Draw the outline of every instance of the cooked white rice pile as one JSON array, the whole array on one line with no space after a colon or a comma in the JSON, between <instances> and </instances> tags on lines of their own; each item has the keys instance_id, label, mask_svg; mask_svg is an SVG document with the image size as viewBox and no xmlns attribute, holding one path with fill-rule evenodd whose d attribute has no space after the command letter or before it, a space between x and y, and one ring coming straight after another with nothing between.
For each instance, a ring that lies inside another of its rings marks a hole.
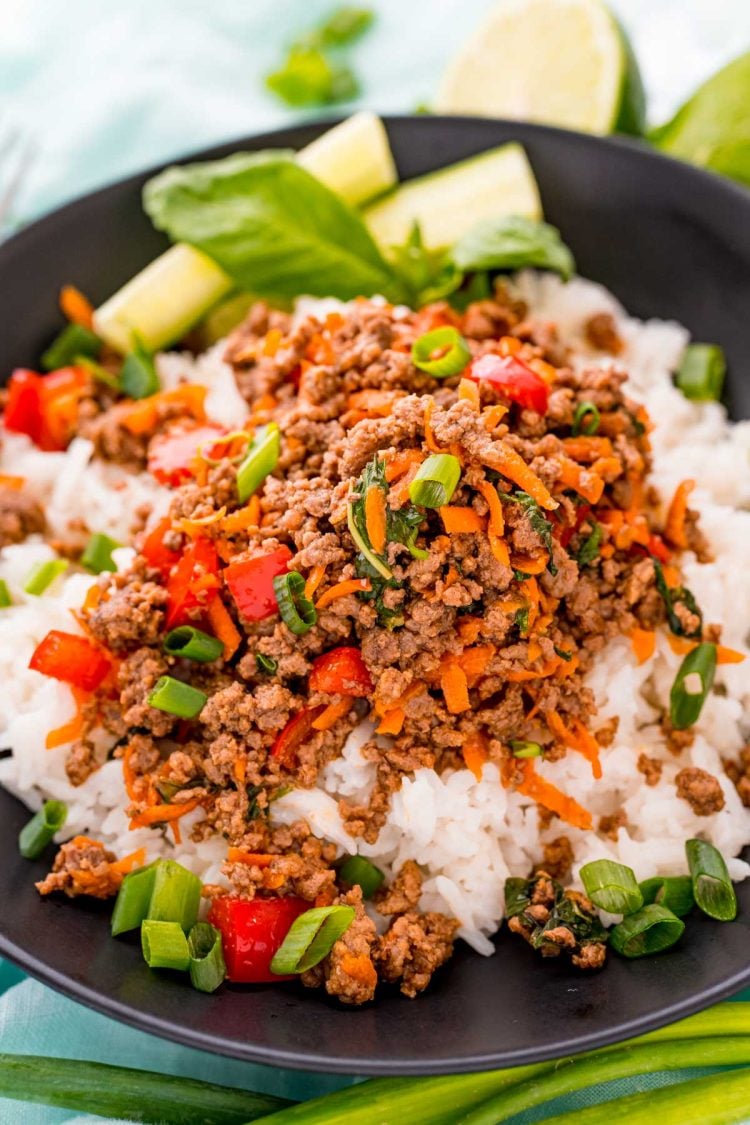
<instances>
[{"instance_id":1,"label":"cooked white rice pile","mask_svg":"<svg viewBox=\"0 0 750 1125\"><path fill-rule=\"evenodd\" d=\"M460 935L481 953L493 952L489 939L501 921L504 879L525 874L541 859L543 841L565 833L573 845L577 867L589 860L608 856L631 866L638 878L684 871L684 839L694 835L708 836L727 857L737 855L750 840L750 816L723 770L722 759L735 759L747 741L750 709L750 662L718 668L715 689L703 708L693 745L676 759L666 747L652 700L666 700L679 663L664 635L659 635L655 657L639 668L626 638L613 641L600 655L587 683L595 693L601 719L620 717L616 741L602 752L603 779L593 781L589 764L578 754L540 766L540 772L598 816L624 811L627 821L616 842L554 822L540 838L537 807L528 799L503 789L495 765L487 764L479 783L467 769L441 776L422 768L393 796L390 817L374 846L349 838L338 814L336 797L365 798L374 780L374 766L363 759L359 748L373 730L367 722L351 735L342 757L327 767L317 790L296 790L272 805L277 822L306 817L314 831L350 851L360 850L389 872L411 857L427 871L421 906L451 913L461 921ZM630 394L644 402L655 424L653 482L667 501L682 478L693 477L699 484L690 502L697 508L716 559L706 565L687 554L683 572L708 621L723 623L723 644L746 652L750 629L750 584L745 573L750 551L750 423L729 424L720 404L691 404L673 387L672 376L689 336L678 324L630 319L605 289L581 279L564 285L554 276L528 272L517 277L518 288L537 319L555 322L562 338L576 349L581 365L602 360L588 348L581 330L589 315L610 310L627 347L618 362L630 372ZM0 761L0 781L35 809L46 796L66 801L70 812L64 834L91 832L121 856L145 844L150 858L170 854L210 882L222 881L219 869L227 847L221 838L194 845L189 838L189 826L203 815L199 809L184 818L183 843L177 848L150 829L128 831L121 763L111 760L78 789L71 786L63 769L68 747L45 751L45 734L70 719L74 705L68 687L27 669L32 650L50 628L77 629L70 609L79 606L92 579L79 574L60 579L42 598L25 596L20 587L32 564L53 554L43 542L31 540L2 552L0 570L17 604L2 612L0 631L0 725L13 756ZM22 437L9 436L0 452L0 470L24 475L45 505L54 534L65 537L72 522L83 516L89 527L125 540L135 507L148 500L162 513L169 498L146 474L136 477L92 461L90 444L78 438L65 454L42 454ZM218 345L198 359L173 354L160 357L160 374L168 386L185 378L210 386L207 406L215 420L232 426L245 411ZM721 813L699 818L675 792L674 775L688 764L705 769L720 780L726 803ZM649 787L635 765L641 751L665 763L659 784ZM750 874L750 865L735 857L729 861L731 876L738 880ZM122 550L117 565L126 566L131 552Z\"/></svg>"}]
</instances>

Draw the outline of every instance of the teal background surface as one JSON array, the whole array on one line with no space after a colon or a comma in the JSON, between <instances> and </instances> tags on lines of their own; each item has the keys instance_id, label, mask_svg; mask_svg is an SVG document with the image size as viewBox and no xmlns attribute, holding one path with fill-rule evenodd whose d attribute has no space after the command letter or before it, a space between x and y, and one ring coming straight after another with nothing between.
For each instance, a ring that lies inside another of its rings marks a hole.
<instances>
[{"instance_id":1,"label":"teal background surface","mask_svg":"<svg viewBox=\"0 0 750 1125\"><path fill-rule=\"evenodd\" d=\"M14 207L13 223L21 223L89 189L149 165L219 141L285 124L299 117L264 92L261 75L279 64L285 43L336 6L327 0L122 0L115 4L92 0L3 0L0 10L0 131L18 129L32 158ZM298 1098L310 1097L341 1087L348 1079L286 1071L225 1060L145 1035L74 1004L0 961L0 1050L88 1059L182 1074ZM645 75L653 121L664 119L697 83L750 42L750 8L744 0L621 0L614 5L632 38ZM490 4L485 0L376 0L377 24L352 55L364 87L360 103L384 112L407 112L430 100L442 67ZM46 1125L103 1121L45 1107L0 1100L0 1125ZM652 1076L637 1083L614 1083L613 1093L652 1087L662 1079ZM588 1104L586 1095L565 1106ZM523 1123L541 1119L537 1114L524 1117ZM559 1103L540 1116L561 1110Z\"/></svg>"}]
</instances>

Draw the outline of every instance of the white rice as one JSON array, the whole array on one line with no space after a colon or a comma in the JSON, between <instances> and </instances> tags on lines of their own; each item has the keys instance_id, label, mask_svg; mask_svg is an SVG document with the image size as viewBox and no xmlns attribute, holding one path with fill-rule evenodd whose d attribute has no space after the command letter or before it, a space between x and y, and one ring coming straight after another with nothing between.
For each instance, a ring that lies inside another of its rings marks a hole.
<instances>
[{"instance_id":1,"label":"white rice","mask_svg":"<svg viewBox=\"0 0 750 1125\"><path fill-rule=\"evenodd\" d=\"M460 935L481 954L494 951L489 939L502 919L504 879L524 874L541 859L543 841L565 832L574 847L575 869L592 858L610 857L631 866L638 878L684 871L684 839L698 834L712 840L728 858L750 843L750 816L724 772L722 759L736 759L749 736L750 662L718 668L715 689L703 708L693 744L676 759L666 747L653 701L666 699L680 661L660 634L654 658L639 668L626 638L614 639L600 655L587 681L596 696L600 719L619 716L617 737L602 753L603 779L594 782L588 762L573 753L538 770L597 816L624 811L627 820L616 841L554 823L540 837L537 807L529 799L503 789L495 765L486 765L480 782L466 769L442 776L422 768L393 796L389 819L374 846L349 837L338 813L337 797L365 801L374 781L374 765L363 759L359 748L373 733L368 722L351 734L341 758L326 767L317 790L295 790L273 804L274 820L287 823L304 816L315 832L346 850L368 855L389 872L411 857L426 871L421 908L442 910L460 919ZM730 424L720 404L691 404L673 387L672 374L688 341L688 333L675 323L633 320L601 286L579 279L564 285L553 275L526 272L515 280L535 319L553 321L582 364L603 362L587 345L581 329L589 315L610 310L626 347L616 363L630 372L629 394L643 402L655 422L653 482L667 503L679 481L692 476L700 483L692 497L715 560L702 565L690 554L683 561L685 580L703 609L706 621L723 624L723 644L747 652L750 635L750 586L744 569L750 548L750 423ZM64 767L68 746L45 751L46 733L71 718L74 703L68 687L27 669L32 650L50 628L78 629L70 610L79 606L92 579L78 573L60 579L40 598L24 595L20 587L32 564L54 553L35 538L1 552L0 577L7 580L15 605L3 611L0 629L0 726L13 756L0 761L0 782L35 809L46 796L66 800L70 814L64 835L90 831L121 856L144 844L150 858L169 853L209 882L219 882L226 843L219 838L196 844L189 840L189 826L203 815L199 809L184 818L183 843L177 848L149 829L128 831L121 763L111 760L77 789L69 784ZM46 508L54 534L65 538L82 516L90 529L126 539L135 508L146 501L163 513L169 496L145 474L135 477L91 459L91 444L78 438L65 454L43 454L22 437L6 435L0 455L0 471L23 475ZM209 385L207 410L217 421L234 428L247 412L217 346L197 359L179 353L160 356L158 369L166 386L188 379ZM721 812L701 818L675 792L674 775L688 764L705 769L719 779L727 803ZM664 763L660 783L649 787L634 765L641 751ZM750 865L735 857L728 862L733 879L746 878ZM122 550L117 564L127 566L131 552Z\"/></svg>"}]
</instances>

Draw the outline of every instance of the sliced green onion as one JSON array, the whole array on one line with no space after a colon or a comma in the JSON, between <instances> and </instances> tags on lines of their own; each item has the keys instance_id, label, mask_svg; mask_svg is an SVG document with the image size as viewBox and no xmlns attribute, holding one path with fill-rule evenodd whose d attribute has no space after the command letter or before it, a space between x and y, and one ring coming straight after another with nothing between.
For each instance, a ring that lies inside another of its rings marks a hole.
<instances>
[{"instance_id":1,"label":"sliced green onion","mask_svg":"<svg viewBox=\"0 0 750 1125\"><path fill-rule=\"evenodd\" d=\"M163 676L157 682L147 699L148 704L157 709L184 719L192 719L198 715L207 701L208 697L205 693L169 676Z\"/></svg>"},{"instance_id":2,"label":"sliced green onion","mask_svg":"<svg viewBox=\"0 0 750 1125\"><path fill-rule=\"evenodd\" d=\"M380 576L388 580L393 579L393 573L389 566L373 551L357 526L354 508L357 501L350 501L347 506L347 526L354 542L366 560Z\"/></svg>"},{"instance_id":3,"label":"sliced green onion","mask_svg":"<svg viewBox=\"0 0 750 1125\"><path fill-rule=\"evenodd\" d=\"M585 401L578 404L574 414L572 426L572 432L573 436L577 436L581 434L588 436L592 436L598 431L600 423L600 413L595 404L589 401Z\"/></svg>"},{"instance_id":4,"label":"sliced green onion","mask_svg":"<svg viewBox=\"0 0 750 1125\"><path fill-rule=\"evenodd\" d=\"M103 533L94 533L89 540L80 559L81 565L96 574L107 572L116 572L116 567L112 558L112 552L120 547L120 543Z\"/></svg>"},{"instance_id":5,"label":"sliced green onion","mask_svg":"<svg viewBox=\"0 0 750 1125\"><path fill-rule=\"evenodd\" d=\"M635 958L654 954L670 948L681 936L685 928L684 922L663 906L653 903L631 914L609 931L609 943L615 951L627 958Z\"/></svg>"},{"instance_id":6,"label":"sliced green onion","mask_svg":"<svg viewBox=\"0 0 750 1125\"><path fill-rule=\"evenodd\" d=\"M216 990L226 976L226 968L223 954L221 933L209 923L198 922L191 928L188 938L188 945L190 957L189 971L192 985L197 990L210 993Z\"/></svg>"},{"instance_id":7,"label":"sliced green onion","mask_svg":"<svg viewBox=\"0 0 750 1125\"><path fill-rule=\"evenodd\" d=\"M694 899L691 876L656 876L640 882L639 886L643 897L644 905L655 903L664 907L669 910L678 917L683 917L688 914L694 905Z\"/></svg>"},{"instance_id":8,"label":"sliced green onion","mask_svg":"<svg viewBox=\"0 0 750 1125\"><path fill-rule=\"evenodd\" d=\"M691 874L694 898L699 909L709 916L720 921L732 921L737 915L737 898L723 856L711 843L697 839L689 839L685 846L689 869Z\"/></svg>"},{"instance_id":9,"label":"sliced green onion","mask_svg":"<svg viewBox=\"0 0 750 1125\"><path fill-rule=\"evenodd\" d=\"M628 867L613 861L602 859L585 864L580 870L580 877L589 898L600 908L614 914L631 915L643 905L643 898L633 871Z\"/></svg>"},{"instance_id":10,"label":"sliced green onion","mask_svg":"<svg viewBox=\"0 0 750 1125\"><path fill-rule=\"evenodd\" d=\"M270 967L272 972L281 975L304 972L318 964L331 950L336 942L349 927L355 916L355 908L339 905L310 909L296 918L281 945L273 957Z\"/></svg>"},{"instance_id":11,"label":"sliced green onion","mask_svg":"<svg viewBox=\"0 0 750 1125\"><path fill-rule=\"evenodd\" d=\"M206 633L195 627L187 625L183 625L171 630L167 635L163 644L165 651L172 655L200 663L208 663L214 661L220 657L225 649L223 643L215 637Z\"/></svg>"},{"instance_id":12,"label":"sliced green onion","mask_svg":"<svg viewBox=\"0 0 750 1125\"><path fill-rule=\"evenodd\" d=\"M695 724L713 684L717 661L717 649L715 644L705 642L698 645L686 655L680 666L670 692L670 723L675 730L684 730Z\"/></svg>"},{"instance_id":13,"label":"sliced green onion","mask_svg":"<svg viewBox=\"0 0 750 1125\"><path fill-rule=\"evenodd\" d=\"M19 833L18 842L20 854L26 859L34 859L38 857L52 840L56 832L60 830L66 821L68 809L64 802L57 800L47 800Z\"/></svg>"},{"instance_id":14,"label":"sliced green onion","mask_svg":"<svg viewBox=\"0 0 750 1125\"><path fill-rule=\"evenodd\" d=\"M6 581L4 579L0 579L0 608L7 608L12 605L12 601Z\"/></svg>"},{"instance_id":15,"label":"sliced green onion","mask_svg":"<svg viewBox=\"0 0 750 1125\"><path fill-rule=\"evenodd\" d=\"M378 890L384 880L384 873L368 859L362 856L356 855L350 857L344 862L339 870L339 876L342 881L352 886L357 885L361 887L363 896L368 899Z\"/></svg>"},{"instance_id":16,"label":"sliced green onion","mask_svg":"<svg viewBox=\"0 0 750 1125\"><path fill-rule=\"evenodd\" d=\"M422 463L414 479L409 486L409 496L412 503L423 507L438 508L449 503L458 484L461 473L461 466L458 458L451 454L433 454Z\"/></svg>"},{"instance_id":17,"label":"sliced green onion","mask_svg":"<svg viewBox=\"0 0 750 1125\"><path fill-rule=\"evenodd\" d=\"M119 381L120 389L124 395L134 399L140 399L148 397L160 391L160 383L152 355L135 333L133 333L134 341L133 351L126 356L120 372Z\"/></svg>"},{"instance_id":18,"label":"sliced green onion","mask_svg":"<svg viewBox=\"0 0 750 1125\"><path fill-rule=\"evenodd\" d=\"M596 522L591 533L584 542L577 553L576 558L579 567L590 565L599 556L601 543L603 536L602 526Z\"/></svg>"},{"instance_id":19,"label":"sliced green onion","mask_svg":"<svg viewBox=\"0 0 750 1125\"><path fill-rule=\"evenodd\" d=\"M280 433L277 423L270 423L257 429L252 442L242 463L237 471L237 488L240 501L244 503L258 488L276 466L280 453Z\"/></svg>"},{"instance_id":20,"label":"sliced green onion","mask_svg":"<svg viewBox=\"0 0 750 1125\"><path fill-rule=\"evenodd\" d=\"M543 751L542 746L537 742L522 740L511 740L509 744L515 758L524 760L534 758L542 755Z\"/></svg>"},{"instance_id":21,"label":"sliced green onion","mask_svg":"<svg viewBox=\"0 0 750 1125\"><path fill-rule=\"evenodd\" d=\"M284 574L276 576L273 580L273 586L280 614L284 622L291 632L299 636L304 635L317 622L317 613L313 604L304 594L305 582L301 574L296 571L290 571Z\"/></svg>"},{"instance_id":22,"label":"sliced green onion","mask_svg":"<svg viewBox=\"0 0 750 1125\"><path fill-rule=\"evenodd\" d=\"M686 398L695 401L718 401L721 397L726 371L726 360L721 346L709 344L692 344L687 347L676 376L676 384Z\"/></svg>"},{"instance_id":23,"label":"sliced green onion","mask_svg":"<svg viewBox=\"0 0 750 1125\"><path fill-rule=\"evenodd\" d=\"M190 954L187 939L181 927L175 922L146 920L141 925L141 944L144 958L150 968L163 968L181 971L188 970L190 963Z\"/></svg>"},{"instance_id":24,"label":"sliced green onion","mask_svg":"<svg viewBox=\"0 0 750 1125\"><path fill-rule=\"evenodd\" d=\"M93 378L101 382L116 391L120 392L120 383L118 378L99 363L88 357L84 356L78 356L76 362L77 366L83 367Z\"/></svg>"},{"instance_id":25,"label":"sliced green onion","mask_svg":"<svg viewBox=\"0 0 750 1125\"><path fill-rule=\"evenodd\" d=\"M277 661L271 657L261 653L256 653L255 658L257 667L259 672L269 675L272 675L276 673L278 666Z\"/></svg>"},{"instance_id":26,"label":"sliced green onion","mask_svg":"<svg viewBox=\"0 0 750 1125\"><path fill-rule=\"evenodd\" d=\"M159 860L154 865L154 878L151 896L146 917L150 920L178 923L186 933L193 927L197 920L202 888L201 880L193 873L174 860Z\"/></svg>"},{"instance_id":27,"label":"sliced green onion","mask_svg":"<svg viewBox=\"0 0 750 1125\"><path fill-rule=\"evenodd\" d=\"M32 568L23 586L23 590L30 595L41 596L53 582L69 568L69 561L62 559L56 559L36 563Z\"/></svg>"},{"instance_id":28,"label":"sliced green onion","mask_svg":"<svg viewBox=\"0 0 750 1125\"><path fill-rule=\"evenodd\" d=\"M453 326L443 326L421 335L412 345L411 354L412 361L416 367L439 379L456 375L463 371L471 359L471 352L465 340Z\"/></svg>"},{"instance_id":29,"label":"sliced green onion","mask_svg":"<svg viewBox=\"0 0 750 1125\"><path fill-rule=\"evenodd\" d=\"M102 346L102 341L94 332L82 325L71 323L66 326L42 355L40 360L42 368L46 371L52 371L78 362L81 357L93 359L98 356Z\"/></svg>"},{"instance_id":30,"label":"sliced green onion","mask_svg":"<svg viewBox=\"0 0 750 1125\"><path fill-rule=\"evenodd\" d=\"M131 871L125 876L120 886L111 919L111 935L115 936L139 928L144 919L148 916L156 875L156 864L151 864Z\"/></svg>"}]
</instances>

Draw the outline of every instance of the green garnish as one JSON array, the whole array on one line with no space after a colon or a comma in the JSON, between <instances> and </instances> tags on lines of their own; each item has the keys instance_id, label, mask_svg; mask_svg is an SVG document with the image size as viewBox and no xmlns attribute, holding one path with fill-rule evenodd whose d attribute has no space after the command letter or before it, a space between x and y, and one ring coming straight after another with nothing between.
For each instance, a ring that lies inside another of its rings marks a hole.
<instances>
[{"instance_id":1,"label":"green garnish","mask_svg":"<svg viewBox=\"0 0 750 1125\"><path fill-rule=\"evenodd\" d=\"M95 533L90 538L81 556L81 565L88 569L93 573L98 574L105 572L115 572L117 568L112 558L112 552L120 547L120 543L103 533Z\"/></svg>"},{"instance_id":2,"label":"green garnish","mask_svg":"<svg viewBox=\"0 0 750 1125\"><path fill-rule=\"evenodd\" d=\"M726 371L726 360L721 346L708 344L691 344L686 349L676 376L676 384L686 398L700 402L720 400L723 388Z\"/></svg>"},{"instance_id":3,"label":"green garnish","mask_svg":"<svg viewBox=\"0 0 750 1125\"><path fill-rule=\"evenodd\" d=\"M167 635L163 643L164 650L171 655L201 663L209 663L218 659L222 654L224 650L223 642L193 626L184 625L171 630Z\"/></svg>"},{"instance_id":4,"label":"green garnish","mask_svg":"<svg viewBox=\"0 0 750 1125\"><path fill-rule=\"evenodd\" d=\"M447 251L427 249L424 244L419 223L415 221L408 237L402 245L390 247L390 259L398 275L408 290L410 306L417 308L453 294L463 282L463 272L451 261ZM480 299L477 295L469 299ZM486 275L476 274L475 278ZM486 296L490 296L488 287ZM462 289L462 298L466 295Z\"/></svg>"},{"instance_id":5,"label":"green garnish","mask_svg":"<svg viewBox=\"0 0 750 1125\"><path fill-rule=\"evenodd\" d=\"M107 386L116 391L120 390L120 380L102 365L89 357L79 355L76 359L76 365L82 367L95 379Z\"/></svg>"},{"instance_id":6,"label":"green garnish","mask_svg":"<svg viewBox=\"0 0 750 1125\"><path fill-rule=\"evenodd\" d=\"M522 740L511 740L509 744L514 757L518 759L525 760L541 756L543 753L543 747L537 742Z\"/></svg>"},{"instance_id":7,"label":"green garnish","mask_svg":"<svg viewBox=\"0 0 750 1125\"><path fill-rule=\"evenodd\" d=\"M190 979L194 988L200 991L209 993L215 991L225 978L226 970L223 954L221 933L209 923L199 922L192 926L188 936L189 966Z\"/></svg>"},{"instance_id":8,"label":"green garnish","mask_svg":"<svg viewBox=\"0 0 750 1125\"><path fill-rule=\"evenodd\" d=\"M553 543L552 528L549 522L545 517L538 503L527 493L521 490L517 490L513 493L498 492L501 501L519 504L525 512L532 528L540 538L549 555L550 560L547 567L550 574L554 577L559 571L552 561L553 551Z\"/></svg>"},{"instance_id":9,"label":"green garnish","mask_svg":"<svg viewBox=\"0 0 750 1125\"><path fill-rule=\"evenodd\" d=\"M692 886L692 880L690 876L656 876L640 882L639 886L643 897L644 905L655 903L664 907L669 910L678 917L683 917L689 913L695 903Z\"/></svg>"},{"instance_id":10,"label":"green garnish","mask_svg":"<svg viewBox=\"0 0 750 1125\"><path fill-rule=\"evenodd\" d=\"M291 106L299 107L330 104L353 99L359 94L359 83L350 67L329 57L328 50L339 50L352 44L366 32L374 20L374 13L368 9L346 6L337 10L318 28L306 33L291 45L282 68L266 76L266 87Z\"/></svg>"},{"instance_id":11,"label":"green garnish","mask_svg":"<svg viewBox=\"0 0 750 1125\"><path fill-rule=\"evenodd\" d=\"M721 921L733 921L737 913L737 899L725 861L720 851L708 842L697 839L689 839L685 845L688 864L691 875L694 899L699 909L712 918Z\"/></svg>"},{"instance_id":12,"label":"green garnish","mask_svg":"<svg viewBox=\"0 0 750 1125\"><path fill-rule=\"evenodd\" d=\"M4 579L0 579L0 608L8 608L13 604L7 584Z\"/></svg>"},{"instance_id":13,"label":"green garnish","mask_svg":"<svg viewBox=\"0 0 750 1125\"><path fill-rule=\"evenodd\" d=\"M445 325L423 334L414 341L411 350L412 361L416 367L437 379L445 378L457 375L466 368L471 359L471 353L467 343L455 327Z\"/></svg>"},{"instance_id":14,"label":"green garnish","mask_svg":"<svg viewBox=\"0 0 750 1125\"><path fill-rule=\"evenodd\" d=\"M696 723L713 684L717 661L717 649L715 644L703 642L686 655L681 664L670 692L670 723L675 730L685 730Z\"/></svg>"},{"instance_id":15,"label":"green garnish","mask_svg":"<svg viewBox=\"0 0 750 1125\"><path fill-rule=\"evenodd\" d=\"M302 973L318 964L330 951L335 943L349 927L355 916L355 909L349 906L338 905L310 909L296 918L271 962L270 968L272 972L281 975Z\"/></svg>"},{"instance_id":16,"label":"green garnish","mask_svg":"<svg viewBox=\"0 0 750 1125\"><path fill-rule=\"evenodd\" d=\"M461 473L461 463L453 454L433 454L422 463L409 487L409 497L413 504L429 508L438 508L449 503L459 482Z\"/></svg>"},{"instance_id":17,"label":"green garnish","mask_svg":"<svg viewBox=\"0 0 750 1125\"><path fill-rule=\"evenodd\" d=\"M102 341L94 332L82 325L71 323L66 326L42 355L40 361L42 368L46 371L51 371L77 363L81 357L94 359L98 356L102 346Z\"/></svg>"},{"instance_id":18,"label":"green garnish","mask_svg":"<svg viewBox=\"0 0 750 1125\"><path fill-rule=\"evenodd\" d=\"M271 657L261 653L255 653L256 666L259 672L269 675L275 674L278 667L277 661Z\"/></svg>"},{"instance_id":19,"label":"green garnish","mask_svg":"<svg viewBox=\"0 0 750 1125\"><path fill-rule=\"evenodd\" d=\"M141 942L144 959L150 968L163 968L181 971L187 970L190 964L190 955L187 939L180 925L175 922L150 920L146 919L141 926Z\"/></svg>"},{"instance_id":20,"label":"green garnish","mask_svg":"<svg viewBox=\"0 0 750 1125\"><path fill-rule=\"evenodd\" d=\"M665 581L662 564L653 557L653 561L657 589L665 605L669 627L673 634L693 639L701 636L703 621L702 614L691 591L685 587L681 586L670 588ZM675 607L680 605L691 614L697 617L697 623L692 630L688 632L675 611Z\"/></svg>"},{"instance_id":21,"label":"green garnish","mask_svg":"<svg viewBox=\"0 0 750 1125\"><path fill-rule=\"evenodd\" d=\"M610 944L614 950L623 956L630 959L651 955L668 949L678 941L685 929L685 924L669 910L653 902L632 913L610 931L609 936Z\"/></svg>"},{"instance_id":22,"label":"green garnish","mask_svg":"<svg viewBox=\"0 0 750 1125\"><path fill-rule=\"evenodd\" d=\"M67 570L70 563L64 559L54 559L34 564L22 587L27 594L34 596L41 596L57 578Z\"/></svg>"},{"instance_id":23,"label":"green garnish","mask_svg":"<svg viewBox=\"0 0 750 1125\"><path fill-rule=\"evenodd\" d=\"M115 936L138 928L148 915L156 877L156 863L136 869L128 873L121 883L111 918L111 935Z\"/></svg>"},{"instance_id":24,"label":"green garnish","mask_svg":"<svg viewBox=\"0 0 750 1125\"><path fill-rule=\"evenodd\" d=\"M643 897L632 869L626 866L606 859L586 863L580 870L580 877L589 898L600 908L614 914L629 915L640 909L643 903Z\"/></svg>"},{"instance_id":25,"label":"green garnish","mask_svg":"<svg viewBox=\"0 0 750 1125\"><path fill-rule=\"evenodd\" d=\"M558 273L567 281L576 270L573 255L560 238L558 230L547 223L516 215L480 221L465 234L453 248L451 256L456 265L464 271L487 270L515 270L523 268L549 269Z\"/></svg>"},{"instance_id":26,"label":"green garnish","mask_svg":"<svg viewBox=\"0 0 750 1125\"><path fill-rule=\"evenodd\" d=\"M18 842L20 854L26 859L35 859L39 857L47 845L53 840L54 836L63 826L67 818L68 808L64 802L57 800L47 800L19 833Z\"/></svg>"},{"instance_id":27,"label":"green garnish","mask_svg":"<svg viewBox=\"0 0 750 1125\"><path fill-rule=\"evenodd\" d=\"M531 915L526 915L525 911L532 903L532 898L538 879L508 878L505 883L505 912L507 917L523 915L525 920L531 928L531 945L537 950L544 945L547 931L562 925L569 929L578 942L582 944L589 942L606 943L608 932L595 914L584 908L581 902L566 895L561 885L555 880L551 880L554 893L554 904L546 921L541 923Z\"/></svg>"},{"instance_id":28,"label":"green garnish","mask_svg":"<svg viewBox=\"0 0 750 1125\"><path fill-rule=\"evenodd\" d=\"M601 524L595 523L591 532L579 549L575 557L579 567L587 566L594 562L599 555L603 534L603 530Z\"/></svg>"},{"instance_id":29,"label":"green garnish","mask_svg":"<svg viewBox=\"0 0 750 1125\"><path fill-rule=\"evenodd\" d=\"M317 613L313 604L304 594L305 580L298 571L290 571L284 574L276 576L273 580L273 587L282 620L289 630L296 635L301 636L308 632L317 621Z\"/></svg>"},{"instance_id":30,"label":"green garnish","mask_svg":"<svg viewBox=\"0 0 750 1125\"><path fill-rule=\"evenodd\" d=\"M147 698L148 705L183 719L191 719L197 717L207 701L208 697L205 693L181 681L169 676L162 676L157 682Z\"/></svg>"},{"instance_id":31,"label":"green garnish","mask_svg":"<svg viewBox=\"0 0 750 1125\"><path fill-rule=\"evenodd\" d=\"M280 433L278 425L272 422L257 429L243 461L240 465L237 474L237 488L240 502L245 503L275 468L280 454Z\"/></svg>"},{"instance_id":32,"label":"green garnish","mask_svg":"<svg viewBox=\"0 0 750 1125\"><path fill-rule=\"evenodd\" d=\"M340 880L352 886L357 885L361 886L363 898L370 898L377 891L384 881L384 873L368 859L359 855L350 857L343 863L338 872Z\"/></svg>"},{"instance_id":33,"label":"green garnish","mask_svg":"<svg viewBox=\"0 0 750 1125\"><path fill-rule=\"evenodd\" d=\"M133 399L142 399L157 393L160 388L160 383L152 354L146 347L138 335L133 332L133 349L125 358L119 377L119 388L124 395Z\"/></svg>"},{"instance_id":34,"label":"green garnish","mask_svg":"<svg viewBox=\"0 0 750 1125\"><path fill-rule=\"evenodd\" d=\"M587 436L591 436L595 434L599 428L600 422L600 413L595 404L589 401L585 401L578 404L575 411L572 426L572 432L573 436L577 436L582 433Z\"/></svg>"},{"instance_id":35,"label":"green garnish","mask_svg":"<svg viewBox=\"0 0 750 1125\"><path fill-rule=\"evenodd\" d=\"M347 522L350 533L360 552L356 565L358 577L378 578L389 582L393 581L393 573L383 554L379 554L374 551L369 539L366 522L365 499L369 490L375 487L381 489L387 499L389 488L385 475L385 461L376 456L365 467L354 488L357 497L350 500L347 509ZM386 504L386 543L395 542L405 544L414 558L427 558L427 552L415 546L415 540L425 517L410 504L394 511Z\"/></svg>"},{"instance_id":36,"label":"green garnish","mask_svg":"<svg viewBox=\"0 0 750 1125\"><path fill-rule=\"evenodd\" d=\"M529 630L530 611L528 606L517 610L514 616L514 620L519 629L520 637L527 637Z\"/></svg>"}]
</instances>

